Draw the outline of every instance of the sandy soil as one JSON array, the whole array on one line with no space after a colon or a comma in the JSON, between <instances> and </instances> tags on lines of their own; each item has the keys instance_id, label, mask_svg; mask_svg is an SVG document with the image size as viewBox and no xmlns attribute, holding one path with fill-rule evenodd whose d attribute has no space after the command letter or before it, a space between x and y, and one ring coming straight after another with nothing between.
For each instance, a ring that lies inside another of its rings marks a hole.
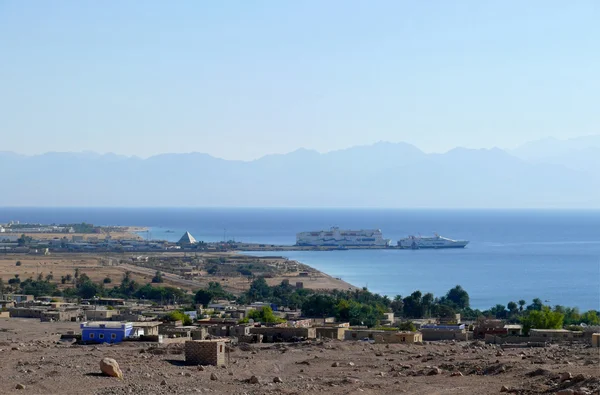
<instances>
[{"instance_id":1,"label":"sandy soil","mask_svg":"<svg viewBox=\"0 0 600 395\"><path fill-rule=\"evenodd\" d=\"M104 278L109 277L113 282L107 286L114 286L119 284L126 271L131 271L133 280L141 284L148 284L155 274L155 270L132 264L120 264L120 260L129 260L131 256L127 255L88 253L64 253L45 256L38 256L19 254L0 255L0 277L6 282L17 273L22 281L30 277L37 279L39 274L45 276L51 273L55 277L52 281L60 285L61 276L73 275L77 267L81 274L85 273L95 282L102 282ZM286 279L293 285L300 281L306 289L355 289L353 285L298 263L299 268L297 272L275 275L267 280L269 285L279 284ZM225 289L235 294L239 294L249 288L251 282L245 277L226 277L205 275L191 279L187 279L179 275L168 273L163 273L164 283L159 284L165 286L174 286L190 291L195 291L203 287L207 287L209 282L214 281L220 282ZM309 273L309 277L299 277L300 270ZM209 256L220 256L224 254L205 254ZM179 256L184 254L175 253L170 255ZM17 261L21 261L21 266L16 266ZM240 256L234 253L227 256ZM154 255L166 255L168 254L150 254Z\"/></svg>"},{"instance_id":2,"label":"sandy soil","mask_svg":"<svg viewBox=\"0 0 600 395\"><path fill-rule=\"evenodd\" d=\"M146 228L136 227L124 227L117 231L102 231L102 233L25 233L26 235L39 240L60 239L65 237L71 241L73 236L81 236L86 240L90 238L95 238L102 240L108 237L115 239L143 239L135 232L142 232L146 231Z\"/></svg>"},{"instance_id":3,"label":"sandy soil","mask_svg":"<svg viewBox=\"0 0 600 395\"><path fill-rule=\"evenodd\" d=\"M503 385L512 393L527 394L555 393L563 389L573 389L582 394L597 394L600 388L599 350L576 345L570 347L552 346L545 348L504 350L477 342L443 342L420 345L372 345L360 342L318 341L302 343L249 345L232 349L227 367L206 367L201 371L197 367L185 365L181 344L153 345L146 343L125 343L121 345L80 346L58 341L57 331L78 330L75 323L42 323L36 320L16 319L0 319L0 394L194 394L332 394L336 395L369 394L499 394ZM104 356L116 359L124 373L124 380L101 376L98 364ZM573 374L571 380L561 382L559 375L566 372ZM251 385L247 380L255 374L261 383ZM18 383L26 386L24 390L14 389ZM274 377L279 377L282 383L273 383ZM213 373L217 380L210 380Z\"/></svg>"},{"instance_id":4,"label":"sandy soil","mask_svg":"<svg viewBox=\"0 0 600 395\"><path fill-rule=\"evenodd\" d=\"M36 256L16 254L14 255L0 255L0 276L5 283L17 273L22 281L30 277L37 279L38 275L46 276L51 273L54 276L52 281L61 286L60 281L62 276L69 274L73 276L76 268L79 268L80 274L86 273L93 281L98 283L103 281L107 277L111 278L112 283L108 285L118 285L123 277L127 268L120 266L109 266L107 262L116 263L119 261L114 259L86 254L68 254L53 256ZM132 277L135 281L144 284L150 282L154 274L150 275L134 274ZM16 266L17 261L21 261L21 266Z\"/></svg>"}]
</instances>

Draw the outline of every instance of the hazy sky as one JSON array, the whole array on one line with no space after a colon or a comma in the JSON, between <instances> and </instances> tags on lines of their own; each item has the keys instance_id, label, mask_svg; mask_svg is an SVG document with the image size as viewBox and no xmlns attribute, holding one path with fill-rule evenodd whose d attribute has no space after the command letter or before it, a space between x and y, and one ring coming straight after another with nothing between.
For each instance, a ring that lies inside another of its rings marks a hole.
<instances>
[{"instance_id":1,"label":"hazy sky","mask_svg":"<svg viewBox=\"0 0 600 395\"><path fill-rule=\"evenodd\" d=\"M600 122L600 2L596 1L332 1L42 1L0 0L0 149L30 154L51 151L75 151L88 150L145 156L157 153L200 151L226 158L248 159L275 152L286 152L302 147L324 151L383 140L410 142L427 151L440 151L455 147L512 147L526 141L549 136L563 138L598 133Z\"/></svg>"}]
</instances>

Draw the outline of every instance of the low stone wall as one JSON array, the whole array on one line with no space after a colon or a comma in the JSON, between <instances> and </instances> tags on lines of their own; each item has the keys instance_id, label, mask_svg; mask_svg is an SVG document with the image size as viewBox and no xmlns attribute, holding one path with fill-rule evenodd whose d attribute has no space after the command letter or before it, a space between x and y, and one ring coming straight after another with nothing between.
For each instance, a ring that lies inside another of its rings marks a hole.
<instances>
[{"instance_id":1,"label":"low stone wall","mask_svg":"<svg viewBox=\"0 0 600 395\"><path fill-rule=\"evenodd\" d=\"M583 337L569 338L552 338L536 336L505 336L485 335L485 343L502 345L503 344L523 344L530 343L534 344L545 343L560 343L562 344L567 343L580 342L585 341Z\"/></svg>"},{"instance_id":2,"label":"low stone wall","mask_svg":"<svg viewBox=\"0 0 600 395\"><path fill-rule=\"evenodd\" d=\"M348 328L328 327L316 327L316 334L317 338L326 338L333 339L344 340L344 334Z\"/></svg>"},{"instance_id":3,"label":"low stone wall","mask_svg":"<svg viewBox=\"0 0 600 395\"><path fill-rule=\"evenodd\" d=\"M295 338L303 338L312 339L316 338L316 328L293 328L285 327L281 328L277 327L256 327L250 329L250 334L258 334L263 335L264 339L268 341L269 340L275 341L279 340L284 341L289 341Z\"/></svg>"},{"instance_id":4,"label":"low stone wall","mask_svg":"<svg viewBox=\"0 0 600 395\"><path fill-rule=\"evenodd\" d=\"M437 329L431 330L421 328L421 330L423 341L431 341L452 340L465 341L469 339L468 333L465 331L440 330Z\"/></svg>"},{"instance_id":5,"label":"low stone wall","mask_svg":"<svg viewBox=\"0 0 600 395\"><path fill-rule=\"evenodd\" d=\"M352 330L346 330L344 333L344 340L361 340L365 338L372 340L376 343L411 343L420 342L423 340L420 332L407 332L391 331L379 330L357 329Z\"/></svg>"}]
</instances>

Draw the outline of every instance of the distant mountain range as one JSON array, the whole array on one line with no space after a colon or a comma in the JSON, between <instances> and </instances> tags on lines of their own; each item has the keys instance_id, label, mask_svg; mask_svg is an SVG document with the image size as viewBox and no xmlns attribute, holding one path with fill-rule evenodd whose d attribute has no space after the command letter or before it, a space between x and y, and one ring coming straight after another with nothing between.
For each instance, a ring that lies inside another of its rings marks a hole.
<instances>
[{"instance_id":1,"label":"distant mountain range","mask_svg":"<svg viewBox=\"0 0 600 395\"><path fill-rule=\"evenodd\" d=\"M360 207L457 208L600 208L600 134L569 140L546 139L528 143L514 150L457 148L442 154L426 154L411 144L383 142L325 153L302 149L283 155L269 155L253 161L223 160L203 153L163 154L144 159L111 154L81 153L49 153L33 156L26 156L8 152L0 152L1 185L0 192L0 206L225 206L248 207Z\"/></svg>"}]
</instances>

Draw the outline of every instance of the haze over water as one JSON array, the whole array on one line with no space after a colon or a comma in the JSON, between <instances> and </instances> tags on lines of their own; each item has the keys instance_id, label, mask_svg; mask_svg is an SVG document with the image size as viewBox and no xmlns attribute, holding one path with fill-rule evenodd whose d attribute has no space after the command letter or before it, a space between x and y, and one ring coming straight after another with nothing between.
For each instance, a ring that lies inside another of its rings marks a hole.
<instances>
[{"instance_id":1,"label":"haze over water","mask_svg":"<svg viewBox=\"0 0 600 395\"><path fill-rule=\"evenodd\" d=\"M600 211L568 210L469 210L339 209L249 209L151 208L130 209L116 208L0 208L0 222L14 221L47 223L88 222L100 225L125 225L151 227L148 237L176 241L184 231L190 231L197 240L218 241L225 239L272 244L294 244L296 232L323 229L333 226L356 229L379 228L394 242L410 234L430 235L435 232L447 237L471 240L469 246L463 250L416 251L380 250L313 252L299 251L271 253L298 260L336 277L340 277L357 286L367 286L372 291L392 296L399 294L405 296L417 289L440 296L456 284L462 285L470 294L473 308L486 309L496 304L538 297L552 305L557 304L600 310Z\"/></svg>"}]
</instances>

